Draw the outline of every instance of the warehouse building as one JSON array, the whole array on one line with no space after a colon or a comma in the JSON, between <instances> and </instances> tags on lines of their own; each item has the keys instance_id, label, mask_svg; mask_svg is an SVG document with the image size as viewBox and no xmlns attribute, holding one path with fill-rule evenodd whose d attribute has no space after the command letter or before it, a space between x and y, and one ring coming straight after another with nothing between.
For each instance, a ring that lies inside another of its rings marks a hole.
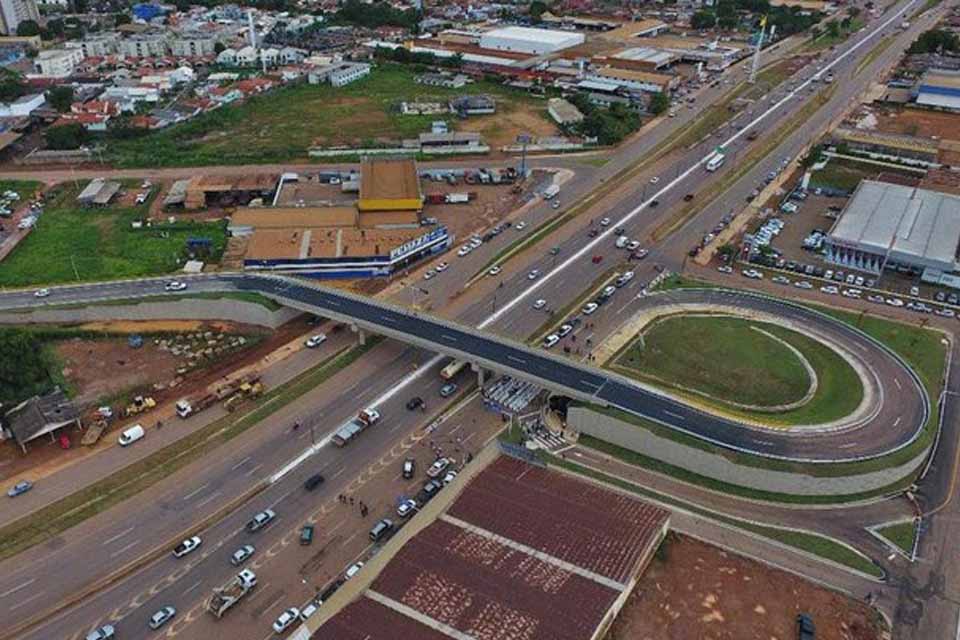
<instances>
[{"instance_id":1,"label":"warehouse building","mask_svg":"<svg viewBox=\"0 0 960 640\"><path fill-rule=\"evenodd\" d=\"M943 69L930 69L921 78L916 88L916 104L932 107L954 110L960 110L960 72Z\"/></svg>"},{"instance_id":2,"label":"warehouse building","mask_svg":"<svg viewBox=\"0 0 960 640\"><path fill-rule=\"evenodd\" d=\"M902 272L922 273L926 270L952 272L957 270L957 250L960 243L960 197L929 190L881 182L865 180L861 183L830 231L825 242L827 260L833 263L878 274L885 269L895 269Z\"/></svg>"},{"instance_id":3,"label":"warehouse building","mask_svg":"<svg viewBox=\"0 0 960 640\"><path fill-rule=\"evenodd\" d=\"M679 61L679 56L673 53L649 47L632 47L615 53L607 58L597 58L596 61L601 61L618 68L640 71L655 71L667 68Z\"/></svg>"},{"instance_id":4,"label":"warehouse building","mask_svg":"<svg viewBox=\"0 0 960 640\"><path fill-rule=\"evenodd\" d=\"M479 43L480 48L540 55L553 53L577 46L585 42L585 35L575 32L561 31L513 26L490 30L481 35Z\"/></svg>"},{"instance_id":5,"label":"warehouse building","mask_svg":"<svg viewBox=\"0 0 960 640\"><path fill-rule=\"evenodd\" d=\"M423 208L423 198L415 161L411 159L365 159L361 164L360 190L358 207L361 212L407 211L416 214Z\"/></svg>"}]
</instances>

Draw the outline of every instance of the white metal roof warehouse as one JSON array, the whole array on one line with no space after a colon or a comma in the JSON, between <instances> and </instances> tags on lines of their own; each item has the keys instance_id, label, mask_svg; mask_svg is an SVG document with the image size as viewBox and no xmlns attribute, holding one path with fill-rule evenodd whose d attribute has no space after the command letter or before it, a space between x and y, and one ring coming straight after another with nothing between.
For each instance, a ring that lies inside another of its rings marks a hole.
<instances>
[{"instance_id":1,"label":"white metal roof warehouse","mask_svg":"<svg viewBox=\"0 0 960 640\"><path fill-rule=\"evenodd\" d=\"M481 48L541 55L558 51L582 44L585 40L585 36L581 33L513 26L486 31L481 37L479 44Z\"/></svg>"},{"instance_id":2,"label":"white metal roof warehouse","mask_svg":"<svg viewBox=\"0 0 960 640\"><path fill-rule=\"evenodd\" d=\"M835 263L877 273L884 268L905 267L918 271L930 268L948 272L957 269L956 257L960 236L960 197L934 191L881 182L864 180L859 186L831 230L826 241L827 259Z\"/></svg>"}]
</instances>

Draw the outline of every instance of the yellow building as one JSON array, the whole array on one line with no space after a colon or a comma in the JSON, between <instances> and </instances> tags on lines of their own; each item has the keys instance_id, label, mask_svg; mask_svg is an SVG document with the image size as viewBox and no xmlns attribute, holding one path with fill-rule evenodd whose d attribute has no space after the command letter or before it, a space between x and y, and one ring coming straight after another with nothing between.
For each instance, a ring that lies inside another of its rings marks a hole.
<instances>
[{"instance_id":1,"label":"yellow building","mask_svg":"<svg viewBox=\"0 0 960 640\"><path fill-rule=\"evenodd\" d=\"M419 212L423 205L423 198L415 161L411 159L365 159L361 164L360 192L358 206L359 212L411 211Z\"/></svg>"}]
</instances>

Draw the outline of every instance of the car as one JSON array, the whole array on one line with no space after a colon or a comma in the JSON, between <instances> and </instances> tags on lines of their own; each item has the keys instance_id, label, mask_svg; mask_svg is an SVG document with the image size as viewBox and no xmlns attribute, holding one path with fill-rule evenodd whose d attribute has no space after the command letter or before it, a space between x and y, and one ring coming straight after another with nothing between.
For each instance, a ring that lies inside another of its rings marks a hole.
<instances>
[{"instance_id":1,"label":"car","mask_svg":"<svg viewBox=\"0 0 960 640\"><path fill-rule=\"evenodd\" d=\"M911 286L909 290L910 294L910 295L915 297L920 295L920 291L919 287L915 286Z\"/></svg>"},{"instance_id":2,"label":"car","mask_svg":"<svg viewBox=\"0 0 960 640\"><path fill-rule=\"evenodd\" d=\"M14 498L27 492L33 488L32 482L28 480L21 480L11 487L7 492L8 497Z\"/></svg>"},{"instance_id":3,"label":"car","mask_svg":"<svg viewBox=\"0 0 960 640\"><path fill-rule=\"evenodd\" d=\"M44 298L49 296L51 292L50 291L50 290L46 288L42 288L42 289L37 290L34 294L35 297L40 298Z\"/></svg>"},{"instance_id":4,"label":"car","mask_svg":"<svg viewBox=\"0 0 960 640\"><path fill-rule=\"evenodd\" d=\"M304 483L305 490L309 491L313 491L322 484L325 480L324 476L320 473L316 473L307 478L307 479Z\"/></svg>"},{"instance_id":5,"label":"car","mask_svg":"<svg viewBox=\"0 0 960 640\"><path fill-rule=\"evenodd\" d=\"M415 396L406 402L406 408L411 411L418 409L424 406L424 401L420 396Z\"/></svg>"},{"instance_id":6,"label":"car","mask_svg":"<svg viewBox=\"0 0 960 640\"><path fill-rule=\"evenodd\" d=\"M456 470L449 470L443 479L443 485L445 486L451 483L458 475Z\"/></svg>"},{"instance_id":7,"label":"car","mask_svg":"<svg viewBox=\"0 0 960 640\"><path fill-rule=\"evenodd\" d=\"M642 257L645 257L646 253L644 250L637 251L640 246L640 242L635 240L629 242L626 247L628 251L635 251L637 252L636 259L642 259ZM643 252L643 256L639 256L641 252Z\"/></svg>"},{"instance_id":8,"label":"car","mask_svg":"<svg viewBox=\"0 0 960 640\"><path fill-rule=\"evenodd\" d=\"M832 269L828 269L824 272L823 277L826 279L832 279L834 272Z\"/></svg>"},{"instance_id":9,"label":"car","mask_svg":"<svg viewBox=\"0 0 960 640\"><path fill-rule=\"evenodd\" d=\"M788 285L791 283L790 279L786 277L781 275L777 275L771 279L771 282L779 284Z\"/></svg>"},{"instance_id":10,"label":"car","mask_svg":"<svg viewBox=\"0 0 960 640\"><path fill-rule=\"evenodd\" d=\"M449 265L448 263L444 262L440 262L435 268L436 273L440 273L448 269Z\"/></svg>"},{"instance_id":11,"label":"car","mask_svg":"<svg viewBox=\"0 0 960 640\"><path fill-rule=\"evenodd\" d=\"M412 458L408 458L403 461L402 467L402 477L405 479L410 479L414 477L416 466L416 460Z\"/></svg>"},{"instance_id":12,"label":"car","mask_svg":"<svg viewBox=\"0 0 960 640\"><path fill-rule=\"evenodd\" d=\"M249 521L247 523L245 528L249 532L255 532L266 526L275 519L276 513L271 509L267 509L258 513Z\"/></svg>"},{"instance_id":13,"label":"car","mask_svg":"<svg viewBox=\"0 0 960 640\"><path fill-rule=\"evenodd\" d=\"M729 265L723 265L717 268L718 272L726 274L729 274L733 272L733 268Z\"/></svg>"},{"instance_id":14,"label":"car","mask_svg":"<svg viewBox=\"0 0 960 640\"><path fill-rule=\"evenodd\" d=\"M845 297L859 299L862 295L862 290L853 288L845 289L840 293Z\"/></svg>"},{"instance_id":15,"label":"car","mask_svg":"<svg viewBox=\"0 0 960 640\"><path fill-rule=\"evenodd\" d=\"M559 336L555 334L550 334L544 338L542 345L543 347L548 349L552 347L557 344L560 340Z\"/></svg>"},{"instance_id":16,"label":"car","mask_svg":"<svg viewBox=\"0 0 960 640\"><path fill-rule=\"evenodd\" d=\"M319 346L324 343L327 339L326 335L321 333L312 336L307 339L304 344L308 348L315 348Z\"/></svg>"},{"instance_id":17,"label":"car","mask_svg":"<svg viewBox=\"0 0 960 640\"><path fill-rule=\"evenodd\" d=\"M623 227L619 227L614 230L614 235L617 236L621 236L626 235L626 229Z\"/></svg>"},{"instance_id":18,"label":"car","mask_svg":"<svg viewBox=\"0 0 960 640\"><path fill-rule=\"evenodd\" d=\"M660 204L660 201L655 198L654 199L650 201L650 207L652 208Z\"/></svg>"},{"instance_id":19,"label":"car","mask_svg":"<svg viewBox=\"0 0 960 640\"><path fill-rule=\"evenodd\" d=\"M445 457L441 457L434 462L428 469L426 473L429 478L435 478L443 474L452 463L451 459Z\"/></svg>"},{"instance_id":20,"label":"car","mask_svg":"<svg viewBox=\"0 0 960 640\"><path fill-rule=\"evenodd\" d=\"M640 249L635 251L632 257L637 260L642 260L649 255L649 250L645 249Z\"/></svg>"},{"instance_id":21,"label":"car","mask_svg":"<svg viewBox=\"0 0 960 640\"><path fill-rule=\"evenodd\" d=\"M346 569L344 576L346 580L348 580L355 576L364 566L364 562L358 561Z\"/></svg>"},{"instance_id":22,"label":"car","mask_svg":"<svg viewBox=\"0 0 960 640\"><path fill-rule=\"evenodd\" d=\"M839 293L838 287L833 285L820 286L820 292L831 295L835 295Z\"/></svg>"},{"instance_id":23,"label":"car","mask_svg":"<svg viewBox=\"0 0 960 640\"><path fill-rule=\"evenodd\" d=\"M196 550L201 545L202 541L199 536L193 536L184 540L173 549L173 553L174 557L179 558L183 557Z\"/></svg>"},{"instance_id":24,"label":"car","mask_svg":"<svg viewBox=\"0 0 960 640\"><path fill-rule=\"evenodd\" d=\"M610 218L606 217L603 217L599 222L599 224L603 227L610 226L611 222Z\"/></svg>"},{"instance_id":25,"label":"car","mask_svg":"<svg viewBox=\"0 0 960 640\"><path fill-rule=\"evenodd\" d=\"M960 304L960 297L956 294L949 294L947 298L947 303L954 305Z\"/></svg>"},{"instance_id":26,"label":"car","mask_svg":"<svg viewBox=\"0 0 960 640\"><path fill-rule=\"evenodd\" d=\"M686 194L683 198L684 201L688 202L693 200L695 196L694 194L690 193L691 194Z\"/></svg>"},{"instance_id":27,"label":"car","mask_svg":"<svg viewBox=\"0 0 960 640\"><path fill-rule=\"evenodd\" d=\"M429 280L436 276L436 272L432 269L425 272L423 278L425 280Z\"/></svg>"},{"instance_id":28,"label":"car","mask_svg":"<svg viewBox=\"0 0 960 640\"><path fill-rule=\"evenodd\" d=\"M885 298L881 295L875 294L867 297L867 301L874 303L879 303L881 304L885 302Z\"/></svg>"},{"instance_id":29,"label":"car","mask_svg":"<svg viewBox=\"0 0 960 640\"><path fill-rule=\"evenodd\" d=\"M230 563L234 566L240 566L254 554L256 548L252 545L248 544L242 546L233 553L230 558Z\"/></svg>"},{"instance_id":30,"label":"car","mask_svg":"<svg viewBox=\"0 0 960 640\"><path fill-rule=\"evenodd\" d=\"M311 600L301 609L299 617L301 621L305 622L306 621L319 610L321 602L317 600Z\"/></svg>"},{"instance_id":31,"label":"car","mask_svg":"<svg viewBox=\"0 0 960 640\"><path fill-rule=\"evenodd\" d=\"M526 222L525 221L521 221L516 223L513 227L514 229L518 231L522 231L526 226Z\"/></svg>"},{"instance_id":32,"label":"car","mask_svg":"<svg viewBox=\"0 0 960 640\"><path fill-rule=\"evenodd\" d=\"M588 302L582 309L582 313L585 315L590 315L594 313L600 306L594 302Z\"/></svg>"},{"instance_id":33,"label":"car","mask_svg":"<svg viewBox=\"0 0 960 640\"><path fill-rule=\"evenodd\" d=\"M934 313L939 316L943 317L952 318L956 317L956 313L953 309L943 308L939 308Z\"/></svg>"},{"instance_id":34,"label":"car","mask_svg":"<svg viewBox=\"0 0 960 640\"><path fill-rule=\"evenodd\" d=\"M107 624L97 628L92 631L85 636L85 640L112 640L115 636L115 628L111 625Z\"/></svg>"},{"instance_id":35,"label":"car","mask_svg":"<svg viewBox=\"0 0 960 640\"><path fill-rule=\"evenodd\" d=\"M890 297L892 298L886 298L885 302L887 305L895 307L903 307L904 303L902 299Z\"/></svg>"},{"instance_id":36,"label":"car","mask_svg":"<svg viewBox=\"0 0 960 640\"><path fill-rule=\"evenodd\" d=\"M813 289L813 284L808 281L802 281L794 282L794 287L802 289Z\"/></svg>"},{"instance_id":37,"label":"car","mask_svg":"<svg viewBox=\"0 0 960 640\"><path fill-rule=\"evenodd\" d=\"M502 267L498 266L494 266L488 271L488 275L491 276L496 276L501 273L502 269Z\"/></svg>"},{"instance_id":38,"label":"car","mask_svg":"<svg viewBox=\"0 0 960 640\"><path fill-rule=\"evenodd\" d=\"M181 291L187 289L187 283L180 281L168 281L164 286L165 291L172 291L170 292Z\"/></svg>"},{"instance_id":39,"label":"car","mask_svg":"<svg viewBox=\"0 0 960 640\"><path fill-rule=\"evenodd\" d=\"M945 292L941 291L937 291L934 297L934 299L938 302L943 302L945 301L947 297Z\"/></svg>"},{"instance_id":40,"label":"car","mask_svg":"<svg viewBox=\"0 0 960 640\"><path fill-rule=\"evenodd\" d=\"M533 307L535 310L539 310L543 309L546 305L546 300L544 299L538 299L533 303Z\"/></svg>"},{"instance_id":41,"label":"car","mask_svg":"<svg viewBox=\"0 0 960 640\"><path fill-rule=\"evenodd\" d=\"M632 280L634 276L634 272L628 271L619 276L614 282L614 286L619 288L624 286Z\"/></svg>"},{"instance_id":42,"label":"car","mask_svg":"<svg viewBox=\"0 0 960 640\"><path fill-rule=\"evenodd\" d=\"M850 285L854 284L856 279L856 275L851 273L852 274L848 274L845 280L846 284Z\"/></svg>"},{"instance_id":43,"label":"car","mask_svg":"<svg viewBox=\"0 0 960 640\"><path fill-rule=\"evenodd\" d=\"M272 626L275 633L283 633L299 619L300 612L298 608L294 607L290 607L281 613Z\"/></svg>"},{"instance_id":44,"label":"car","mask_svg":"<svg viewBox=\"0 0 960 640\"><path fill-rule=\"evenodd\" d=\"M857 287L861 287L864 286L865 282L865 278L861 276L856 276L855 279L854 283Z\"/></svg>"},{"instance_id":45,"label":"car","mask_svg":"<svg viewBox=\"0 0 960 640\"><path fill-rule=\"evenodd\" d=\"M159 629L175 616L177 610L172 606L165 606L152 615L148 622L149 629L155 630Z\"/></svg>"},{"instance_id":46,"label":"car","mask_svg":"<svg viewBox=\"0 0 960 640\"><path fill-rule=\"evenodd\" d=\"M538 269L534 269L529 272L528 271L527 278L529 280L533 280L537 279L540 275L540 271Z\"/></svg>"},{"instance_id":47,"label":"car","mask_svg":"<svg viewBox=\"0 0 960 640\"><path fill-rule=\"evenodd\" d=\"M755 269L746 269L741 272L743 276L752 279L763 279L764 277L763 273Z\"/></svg>"},{"instance_id":48,"label":"car","mask_svg":"<svg viewBox=\"0 0 960 640\"><path fill-rule=\"evenodd\" d=\"M456 393L458 388L457 384L451 382L445 384L440 388L439 393L440 397L446 398L451 396Z\"/></svg>"},{"instance_id":49,"label":"car","mask_svg":"<svg viewBox=\"0 0 960 640\"><path fill-rule=\"evenodd\" d=\"M416 497L418 504L424 504L433 498L442 488L442 484L439 480L433 479L425 483L423 487Z\"/></svg>"},{"instance_id":50,"label":"car","mask_svg":"<svg viewBox=\"0 0 960 640\"><path fill-rule=\"evenodd\" d=\"M463 257L467 255L472 251L472 247L468 245L462 245L458 251L458 256Z\"/></svg>"},{"instance_id":51,"label":"car","mask_svg":"<svg viewBox=\"0 0 960 640\"><path fill-rule=\"evenodd\" d=\"M815 640L815 626L810 616L804 613L799 613L796 618L797 628L797 640Z\"/></svg>"},{"instance_id":52,"label":"car","mask_svg":"<svg viewBox=\"0 0 960 640\"><path fill-rule=\"evenodd\" d=\"M601 263L603 259L603 255L594 255L591 260L592 264L597 264Z\"/></svg>"},{"instance_id":53,"label":"car","mask_svg":"<svg viewBox=\"0 0 960 640\"><path fill-rule=\"evenodd\" d=\"M554 247L549 250L549 255L554 256L558 255L560 252L560 247Z\"/></svg>"},{"instance_id":54,"label":"car","mask_svg":"<svg viewBox=\"0 0 960 640\"><path fill-rule=\"evenodd\" d=\"M398 517L403 518L409 517L417 508L417 502L413 499L406 499L399 504L396 511Z\"/></svg>"},{"instance_id":55,"label":"car","mask_svg":"<svg viewBox=\"0 0 960 640\"><path fill-rule=\"evenodd\" d=\"M609 298L616 293L616 287L612 285L607 285L602 291L601 295Z\"/></svg>"},{"instance_id":56,"label":"car","mask_svg":"<svg viewBox=\"0 0 960 640\"><path fill-rule=\"evenodd\" d=\"M468 244L474 249L475 249L481 246L484 241L479 237L474 236L470 240Z\"/></svg>"},{"instance_id":57,"label":"car","mask_svg":"<svg viewBox=\"0 0 960 640\"><path fill-rule=\"evenodd\" d=\"M656 184L659 182L659 178L658 176L654 176L649 179L650 184Z\"/></svg>"},{"instance_id":58,"label":"car","mask_svg":"<svg viewBox=\"0 0 960 640\"><path fill-rule=\"evenodd\" d=\"M569 334L574 328L570 323L561 325L556 334L558 337L562 338Z\"/></svg>"},{"instance_id":59,"label":"car","mask_svg":"<svg viewBox=\"0 0 960 640\"><path fill-rule=\"evenodd\" d=\"M313 524L304 524L301 529L299 540L300 545L306 546L311 544L314 536L315 528Z\"/></svg>"},{"instance_id":60,"label":"car","mask_svg":"<svg viewBox=\"0 0 960 640\"><path fill-rule=\"evenodd\" d=\"M136 196L135 200L135 204L139 205L140 204L144 204L146 201L149 194L147 193L140 193Z\"/></svg>"}]
</instances>

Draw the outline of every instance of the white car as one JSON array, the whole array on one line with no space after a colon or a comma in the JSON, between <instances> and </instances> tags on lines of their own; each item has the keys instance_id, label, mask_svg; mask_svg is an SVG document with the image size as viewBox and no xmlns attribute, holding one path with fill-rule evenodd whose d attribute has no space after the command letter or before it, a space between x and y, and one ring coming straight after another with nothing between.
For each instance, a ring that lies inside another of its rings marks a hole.
<instances>
[{"instance_id":1,"label":"white car","mask_svg":"<svg viewBox=\"0 0 960 640\"><path fill-rule=\"evenodd\" d=\"M888 306L899 307L905 306L903 300L896 298L887 298L885 302Z\"/></svg>"},{"instance_id":2,"label":"white car","mask_svg":"<svg viewBox=\"0 0 960 640\"><path fill-rule=\"evenodd\" d=\"M493 276L495 276L501 273L502 269L502 267L498 266L494 266L488 271L488 275Z\"/></svg>"},{"instance_id":3,"label":"white car","mask_svg":"<svg viewBox=\"0 0 960 640\"><path fill-rule=\"evenodd\" d=\"M657 176L655 176L650 178L650 184L657 184L659 181L659 177Z\"/></svg>"},{"instance_id":4,"label":"white car","mask_svg":"<svg viewBox=\"0 0 960 640\"><path fill-rule=\"evenodd\" d=\"M456 470L452 470L447 472L443 479L443 483L445 486L451 483L456 478L458 474Z\"/></svg>"},{"instance_id":5,"label":"white car","mask_svg":"<svg viewBox=\"0 0 960 640\"><path fill-rule=\"evenodd\" d=\"M608 297L614 295L616 292L616 287L612 285L608 285L610 286L606 286L603 290L601 294Z\"/></svg>"},{"instance_id":6,"label":"white car","mask_svg":"<svg viewBox=\"0 0 960 640\"><path fill-rule=\"evenodd\" d=\"M934 313L942 317L952 318L956 317L956 312L952 309L941 308L943 309L937 309Z\"/></svg>"},{"instance_id":7,"label":"white car","mask_svg":"<svg viewBox=\"0 0 960 640\"><path fill-rule=\"evenodd\" d=\"M607 217L605 217L600 220L600 225L604 227L609 226L611 222L611 220Z\"/></svg>"},{"instance_id":8,"label":"white car","mask_svg":"<svg viewBox=\"0 0 960 640\"><path fill-rule=\"evenodd\" d=\"M550 334L544 339L543 343L543 347L548 349L556 345L560 340L559 336L555 334Z\"/></svg>"},{"instance_id":9,"label":"white car","mask_svg":"<svg viewBox=\"0 0 960 640\"><path fill-rule=\"evenodd\" d=\"M779 284L789 285L791 281L786 277L781 275L777 275L771 279L771 282Z\"/></svg>"},{"instance_id":10,"label":"white car","mask_svg":"<svg viewBox=\"0 0 960 640\"><path fill-rule=\"evenodd\" d=\"M886 301L882 295L875 294L868 296L867 301L880 304L884 303Z\"/></svg>"},{"instance_id":11,"label":"white car","mask_svg":"<svg viewBox=\"0 0 960 640\"><path fill-rule=\"evenodd\" d=\"M277 619L273 624L273 629L277 634L282 633L286 630L298 620L300 613L299 609L295 607L292 607L285 610Z\"/></svg>"},{"instance_id":12,"label":"white car","mask_svg":"<svg viewBox=\"0 0 960 640\"><path fill-rule=\"evenodd\" d=\"M831 295L835 295L839 293L838 287L831 285L821 286L819 290L823 293Z\"/></svg>"},{"instance_id":13,"label":"white car","mask_svg":"<svg viewBox=\"0 0 960 640\"><path fill-rule=\"evenodd\" d=\"M755 269L748 269L742 271L742 275L748 278L753 279L763 279L764 274Z\"/></svg>"},{"instance_id":14,"label":"white car","mask_svg":"<svg viewBox=\"0 0 960 640\"><path fill-rule=\"evenodd\" d=\"M160 628L176 615L176 609L171 606L165 606L152 615L148 623L149 629L156 630Z\"/></svg>"},{"instance_id":15,"label":"white car","mask_svg":"<svg viewBox=\"0 0 960 640\"><path fill-rule=\"evenodd\" d=\"M327 339L326 335L321 333L310 337L304 343L307 348L315 348L319 346L324 343Z\"/></svg>"},{"instance_id":16,"label":"white car","mask_svg":"<svg viewBox=\"0 0 960 640\"><path fill-rule=\"evenodd\" d=\"M200 546L202 541L199 536L193 536L185 540L175 547L173 551L173 555L178 558L183 557L196 550Z\"/></svg>"},{"instance_id":17,"label":"white car","mask_svg":"<svg viewBox=\"0 0 960 640\"><path fill-rule=\"evenodd\" d=\"M187 284L183 282L179 281L171 281L166 283L164 287L165 291L182 291L187 289Z\"/></svg>"},{"instance_id":18,"label":"white car","mask_svg":"<svg viewBox=\"0 0 960 640\"><path fill-rule=\"evenodd\" d=\"M859 299L863 292L859 289L845 289L840 293L845 297L851 298L855 298Z\"/></svg>"},{"instance_id":19,"label":"white car","mask_svg":"<svg viewBox=\"0 0 960 640\"><path fill-rule=\"evenodd\" d=\"M432 269L425 272L423 278L424 280L428 280L434 278L432 277L436 276L436 272Z\"/></svg>"},{"instance_id":20,"label":"white car","mask_svg":"<svg viewBox=\"0 0 960 640\"><path fill-rule=\"evenodd\" d=\"M471 247L475 249L481 246L483 242L483 240L479 237L474 236L470 239L469 244Z\"/></svg>"},{"instance_id":21,"label":"white car","mask_svg":"<svg viewBox=\"0 0 960 640\"><path fill-rule=\"evenodd\" d=\"M255 553L255 546L248 544L241 547L231 555L230 562L233 566L240 566Z\"/></svg>"},{"instance_id":22,"label":"white car","mask_svg":"<svg viewBox=\"0 0 960 640\"><path fill-rule=\"evenodd\" d=\"M435 267L436 273L440 273L448 269L449 265L445 262L441 262Z\"/></svg>"},{"instance_id":23,"label":"white car","mask_svg":"<svg viewBox=\"0 0 960 640\"><path fill-rule=\"evenodd\" d=\"M539 310L543 309L546 305L546 300L542 299L539 299L534 302L533 307L535 310Z\"/></svg>"},{"instance_id":24,"label":"white car","mask_svg":"<svg viewBox=\"0 0 960 640\"><path fill-rule=\"evenodd\" d=\"M585 315L591 315L599 308L598 304L594 302L590 302L585 305L582 309L582 313Z\"/></svg>"},{"instance_id":25,"label":"white car","mask_svg":"<svg viewBox=\"0 0 960 640\"><path fill-rule=\"evenodd\" d=\"M446 471L452 462L449 458L443 457L436 460L426 471L427 476L431 478L436 478Z\"/></svg>"},{"instance_id":26,"label":"white car","mask_svg":"<svg viewBox=\"0 0 960 640\"><path fill-rule=\"evenodd\" d=\"M348 580L355 576L364 566L364 562L358 561L352 565L346 570L345 575L345 579Z\"/></svg>"},{"instance_id":27,"label":"white car","mask_svg":"<svg viewBox=\"0 0 960 640\"><path fill-rule=\"evenodd\" d=\"M794 287L802 289L813 289L813 284L808 281L802 281L794 282Z\"/></svg>"},{"instance_id":28,"label":"white car","mask_svg":"<svg viewBox=\"0 0 960 640\"><path fill-rule=\"evenodd\" d=\"M514 226L514 229L518 231L522 231L526 226L526 222L524 221L519 221L521 222L517 222Z\"/></svg>"},{"instance_id":29,"label":"white car","mask_svg":"<svg viewBox=\"0 0 960 640\"><path fill-rule=\"evenodd\" d=\"M44 288L36 291L34 294L35 297L40 298L48 297L51 293L49 289Z\"/></svg>"},{"instance_id":30,"label":"white car","mask_svg":"<svg viewBox=\"0 0 960 640\"><path fill-rule=\"evenodd\" d=\"M463 257L467 255L472 251L472 247L468 245L463 245L458 251L458 256Z\"/></svg>"},{"instance_id":31,"label":"white car","mask_svg":"<svg viewBox=\"0 0 960 640\"><path fill-rule=\"evenodd\" d=\"M397 508L396 512L399 518L405 518L411 515L416 509L418 505L416 501L412 499L407 499L402 502Z\"/></svg>"},{"instance_id":32,"label":"white car","mask_svg":"<svg viewBox=\"0 0 960 640\"><path fill-rule=\"evenodd\" d=\"M527 276L528 280L534 280L538 278L540 274L540 272L538 269L534 269L529 272Z\"/></svg>"},{"instance_id":33,"label":"white car","mask_svg":"<svg viewBox=\"0 0 960 640\"><path fill-rule=\"evenodd\" d=\"M717 268L718 272L726 274L729 274L733 272L733 268L729 265L723 265Z\"/></svg>"}]
</instances>

